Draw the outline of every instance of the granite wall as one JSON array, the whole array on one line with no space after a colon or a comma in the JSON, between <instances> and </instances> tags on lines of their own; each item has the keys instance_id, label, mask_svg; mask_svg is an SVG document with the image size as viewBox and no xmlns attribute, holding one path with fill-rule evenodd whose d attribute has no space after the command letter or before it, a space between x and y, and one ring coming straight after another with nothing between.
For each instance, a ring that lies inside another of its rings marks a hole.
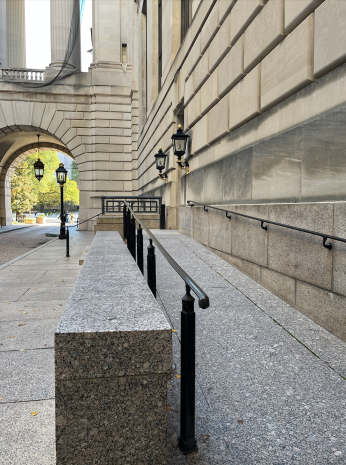
<instances>
[{"instance_id":1,"label":"granite wall","mask_svg":"<svg viewBox=\"0 0 346 465\"><path fill-rule=\"evenodd\" d=\"M122 463L137 465L141 463L164 464L166 460L167 405L166 401L167 377L172 365L171 329L167 321L131 255L117 232L97 232L55 334L56 422L56 438L57 464L105 464Z\"/></svg>"}]
</instances>

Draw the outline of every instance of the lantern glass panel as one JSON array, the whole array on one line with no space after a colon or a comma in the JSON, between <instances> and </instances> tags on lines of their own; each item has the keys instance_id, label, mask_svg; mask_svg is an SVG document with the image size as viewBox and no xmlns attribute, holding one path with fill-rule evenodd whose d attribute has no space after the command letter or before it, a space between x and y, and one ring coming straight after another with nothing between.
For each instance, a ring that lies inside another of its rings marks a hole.
<instances>
[{"instance_id":1,"label":"lantern glass panel","mask_svg":"<svg viewBox=\"0 0 346 465\"><path fill-rule=\"evenodd\" d=\"M164 156L160 156L156 158L156 166L158 170L163 170L165 167L165 161L166 157Z\"/></svg>"},{"instance_id":2,"label":"lantern glass panel","mask_svg":"<svg viewBox=\"0 0 346 465\"><path fill-rule=\"evenodd\" d=\"M174 151L177 152L186 152L186 141L187 141L186 137L182 137L176 136L174 142Z\"/></svg>"}]
</instances>

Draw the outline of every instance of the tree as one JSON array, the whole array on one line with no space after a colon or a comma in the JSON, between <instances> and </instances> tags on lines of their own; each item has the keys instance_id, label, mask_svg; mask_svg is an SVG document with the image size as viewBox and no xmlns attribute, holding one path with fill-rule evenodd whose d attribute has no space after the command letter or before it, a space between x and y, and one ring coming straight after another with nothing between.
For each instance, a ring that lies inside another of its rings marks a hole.
<instances>
[{"instance_id":1,"label":"tree","mask_svg":"<svg viewBox=\"0 0 346 465\"><path fill-rule=\"evenodd\" d=\"M79 189L79 173L77 165L75 161L73 160L71 167L71 180L76 182Z\"/></svg>"},{"instance_id":2,"label":"tree","mask_svg":"<svg viewBox=\"0 0 346 465\"><path fill-rule=\"evenodd\" d=\"M45 165L43 178L40 182L35 178L33 166L38 157L36 153L29 156L18 165L13 175L11 184L12 192L12 210L18 214L27 211L31 211L34 205L48 205L51 207L60 205L60 187L56 181L56 176L55 172L59 165L60 161L56 152L48 152L40 151L39 157ZM79 191L76 181L67 179L64 189L64 202L74 205L79 205Z\"/></svg>"}]
</instances>

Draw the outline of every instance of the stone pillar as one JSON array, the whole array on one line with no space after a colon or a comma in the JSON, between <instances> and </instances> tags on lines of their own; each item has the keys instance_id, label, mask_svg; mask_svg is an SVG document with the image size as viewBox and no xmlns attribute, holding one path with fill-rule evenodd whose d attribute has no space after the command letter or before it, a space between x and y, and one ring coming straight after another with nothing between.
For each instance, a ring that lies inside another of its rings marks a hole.
<instances>
[{"instance_id":1,"label":"stone pillar","mask_svg":"<svg viewBox=\"0 0 346 465\"><path fill-rule=\"evenodd\" d=\"M121 66L122 59L121 52L121 0L93 0L93 66L100 66L117 67Z\"/></svg>"},{"instance_id":2,"label":"stone pillar","mask_svg":"<svg viewBox=\"0 0 346 465\"><path fill-rule=\"evenodd\" d=\"M0 12L3 13L3 10L6 8L6 45L7 59L5 65L12 68L26 68L25 33L25 7L24 0L6 0L6 7L4 6L4 1L2 0L2 4ZM3 28L2 26L1 26L1 33ZM4 21L0 20L1 24Z\"/></svg>"},{"instance_id":3,"label":"stone pillar","mask_svg":"<svg viewBox=\"0 0 346 465\"><path fill-rule=\"evenodd\" d=\"M76 42L73 53L68 60L68 66L71 70L80 71L81 67L80 44L80 30L72 32L80 22L79 0L51 0L50 5L51 27L51 61L50 68L56 68L60 69L65 59L67 49L69 44L69 40L76 38ZM73 13L74 9L77 16L73 24ZM77 37L73 37L74 32L77 33Z\"/></svg>"},{"instance_id":4,"label":"stone pillar","mask_svg":"<svg viewBox=\"0 0 346 465\"><path fill-rule=\"evenodd\" d=\"M7 51L6 22L6 0L0 0L0 66L4 66L3 67L7 66Z\"/></svg>"}]
</instances>

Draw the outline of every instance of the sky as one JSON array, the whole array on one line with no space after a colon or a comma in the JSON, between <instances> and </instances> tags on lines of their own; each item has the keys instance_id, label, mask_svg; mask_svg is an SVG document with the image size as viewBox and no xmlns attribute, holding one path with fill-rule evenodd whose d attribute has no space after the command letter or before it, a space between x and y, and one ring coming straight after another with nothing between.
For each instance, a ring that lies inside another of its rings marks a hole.
<instances>
[{"instance_id":1,"label":"sky","mask_svg":"<svg viewBox=\"0 0 346 465\"><path fill-rule=\"evenodd\" d=\"M49 66L51 57L50 48L50 0L25 0L25 19L26 41L26 68L43 69ZM90 30L92 26L92 0L85 0L85 5L84 12L81 24L81 47L82 71L87 71L92 59L92 54L86 51L92 49Z\"/></svg>"}]
</instances>

